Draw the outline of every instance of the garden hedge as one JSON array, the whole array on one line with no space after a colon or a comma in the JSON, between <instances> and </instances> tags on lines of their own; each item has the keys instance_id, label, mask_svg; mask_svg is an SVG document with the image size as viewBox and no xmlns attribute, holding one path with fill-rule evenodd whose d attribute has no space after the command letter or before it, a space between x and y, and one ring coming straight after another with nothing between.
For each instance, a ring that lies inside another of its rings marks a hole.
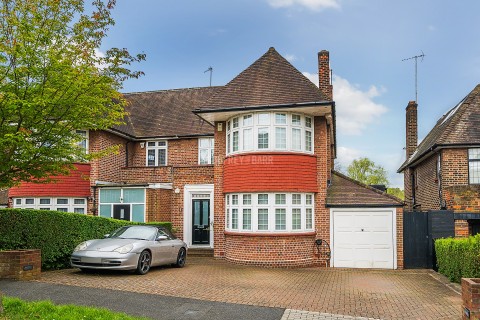
<instances>
[{"instance_id":1,"label":"garden hedge","mask_svg":"<svg viewBox=\"0 0 480 320\"><path fill-rule=\"evenodd\" d=\"M126 225L139 223L100 217L89 216L76 213L71 213L43 210L9 209L0 209L0 250L33 249L41 249L42 257L42 270L65 268L69 267L69 258L75 247L80 243L89 239L98 239L120 227ZM167 222L152 223L152 224L161 225L171 230L171 223Z\"/></svg>"},{"instance_id":2,"label":"garden hedge","mask_svg":"<svg viewBox=\"0 0 480 320\"><path fill-rule=\"evenodd\" d=\"M435 241L435 248L437 260L438 271L449 278L451 281L460 283L461 278L480 278L480 235L477 235L466 238L451 238L439 239Z\"/></svg>"}]
</instances>

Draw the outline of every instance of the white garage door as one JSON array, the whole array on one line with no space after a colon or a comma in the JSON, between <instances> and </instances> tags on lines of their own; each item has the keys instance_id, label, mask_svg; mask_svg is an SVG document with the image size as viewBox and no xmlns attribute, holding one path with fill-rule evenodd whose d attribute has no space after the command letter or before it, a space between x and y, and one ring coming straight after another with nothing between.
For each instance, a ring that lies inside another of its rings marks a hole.
<instances>
[{"instance_id":1,"label":"white garage door","mask_svg":"<svg viewBox=\"0 0 480 320\"><path fill-rule=\"evenodd\" d=\"M363 268L374 268L395 269L395 253L394 242L395 244L394 210L387 208L385 209L332 209L333 238L331 239L333 246L332 251L334 267Z\"/></svg>"}]
</instances>

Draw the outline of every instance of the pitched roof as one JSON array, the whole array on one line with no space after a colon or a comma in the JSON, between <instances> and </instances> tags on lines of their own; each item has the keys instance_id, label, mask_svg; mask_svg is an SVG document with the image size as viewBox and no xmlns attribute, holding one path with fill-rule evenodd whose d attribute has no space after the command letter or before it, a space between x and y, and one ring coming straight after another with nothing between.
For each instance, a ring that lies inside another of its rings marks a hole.
<instances>
[{"instance_id":1,"label":"pitched roof","mask_svg":"<svg viewBox=\"0 0 480 320\"><path fill-rule=\"evenodd\" d=\"M294 67L272 47L266 53L226 85L222 89L203 104L199 109L224 109L247 106L260 106L301 103L326 101L319 89L307 78Z\"/></svg>"},{"instance_id":2,"label":"pitched roof","mask_svg":"<svg viewBox=\"0 0 480 320\"><path fill-rule=\"evenodd\" d=\"M433 149L444 146L469 145L480 144L480 85L477 85L468 95L439 119L434 127L422 141L410 158L406 160L398 170L400 172L407 167L413 164Z\"/></svg>"},{"instance_id":3,"label":"pitched roof","mask_svg":"<svg viewBox=\"0 0 480 320\"><path fill-rule=\"evenodd\" d=\"M327 190L326 206L329 207L399 207L403 206L402 200L379 190L352 179L338 172L334 171L332 174L332 180L330 185Z\"/></svg>"},{"instance_id":4,"label":"pitched roof","mask_svg":"<svg viewBox=\"0 0 480 320\"><path fill-rule=\"evenodd\" d=\"M125 125L115 126L113 130L127 135L133 138L142 138L179 136L206 135L213 134L213 127L191 112L194 108L209 98L215 93L219 91L222 87L205 87L203 88L192 88L131 93L124 94L125 98L129 103L125 109L128 113L125 119Z\"/></svg>"}]
</instances>

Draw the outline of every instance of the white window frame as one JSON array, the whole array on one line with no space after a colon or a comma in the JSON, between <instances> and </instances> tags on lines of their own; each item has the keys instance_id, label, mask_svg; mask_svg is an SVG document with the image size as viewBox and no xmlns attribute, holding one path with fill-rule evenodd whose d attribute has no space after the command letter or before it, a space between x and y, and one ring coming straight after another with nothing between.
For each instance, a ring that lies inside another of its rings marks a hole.
<instances>
[{"instance_id":1,"label":"white window frame","mask_svg":"<svg viewBox=\"0 0 480 320\"><path fill-rule=\"evenodd\" d=\"M107 202L103 200L100 191L99 194L98 201L99 207L99 211L100 209L100 205L105 206L110 206L110 218L113 218L114 210L115 205L130 205L130 220L128 221L133 221L133 205L144 205L143 218L143 223L146 222L146 212L147 208L146 205L147 189L139 187L123 188L113 187L111 188L105 187L104 190L120 190L120 197L118 202ZM144 194L142 202L124 202L124 191L133 189L144 189ZM100 215L100 211L97 213Z\"/></svg>"},{"instance_id":2,"label":"white window frame","mask_svg":"<svg viewBox=\"0 0 480 320\"><path fill-rule=\"evenodd\" d=\"M314 193L303 193L297 192L293 193L281 192L260 192L258 193L232 193L226 194L225 200L226 230L233 232L246 232L269 233L286 233L313 232L315 227L314 223L315 219L314 202ZM285 209L286 217L286 224L285 229L277 230L275 217L276 213L276 209ZM259 209L268 209L268 229L258 229L258 213ZM293 209L300 209L301 221L301 227L298 229L293 229ZM250 228L245 228L243 224L243 215L244 209L251 209ZM310 228L306 228L307 220L306 215L307 209L311 209L312 215L311 219L312 223ZM276 204L276 195L285 195L285 204ZM258 204L259 195L266 195L269 203ZM236 229L232 224L232 212L237 212L236 222L237 221ZM300 195L301 203L293 204L293 195ZM246 196L251 198L250 204L242 199ZM311 203L307 203L306 199L307 195L312 199ZM239 200L234 204L232 200L233 196Z\"/></svg>"},{"instance_id":3,"label":"white window frame","mask_svg":"<svg viewBox=\"0 0 480 320\"><path fill-rule=\"evenodd\" d=\"M149 167L167 166L168 164L168 141L166 140L160 140L158 141L146 141L145 154L146 166ZM165 164L159 164L158 150L165 150ZM155 154L154 165L149 165L149 150L155 150ZM155 144L151 147L150 145L151 143ZM161 143L165 143L165 145L160 145Z\"/></svg>"},{"instance_id":4,"label":"white window frame","mask_svg":"<svg viewBox=\"0 0 480 320\"><path fill-rule=\"evenodd\" d=\"M69 212L73 212L81 214L87 214L88 199L84 197L18 197L13 199L13 208L30 209L45 210L60 211ZM67 204L58 204L57 201L58 199L67 200ZM75 200L82 200L83 204L75 204ZM32 200L33 200L33 204L27 204L27 199ZM41 204L42 200L49 200L49 203L42 203ZM82 211L84 212L77 212Z\"/></svg>"},{"instance_id":5,"label":"white window frame","mask_svg":"<svg viewBox=\"0 0 480 320\"><path fill-rule=\"evenodd\" d=\"M213 164L214 158L214 138L212 137L207 137L203 138L199 138L198 141L198 164L203 165L209 165ZM202 150L204 150L208 152L208 160L206 163L202 163L201 154ZM206 147L202 147L202 141L208 141L208 146Z\"/></svg>"},{"instance_id":6,"label":"white window frame","mask_svg":"<svg viewBox=\"0 0 480 320\"><path fill-rule=\"evenodd\" d=\"M275 151L281 151L296 152L314 154L314 130L313 125L314 117L299 113L283 111L263 111L238 115L227 120L227 129L226 136L227 140L226 147L226 155L250 152ZM268 146L259 147L259 131L263 129L268 136ZM285 132L285 141L280 142L276 140L281 137L283 140L283 135L277 136L277 132L281 127ZM300 145L293 140L293 130L300 134ZM307 131L310 135L310 140L308 146L306 142ZM284 121L279 121L280 116L285 116ZM234 152L234 136L237 137L235 141L236 150ZM269 118L262 121L261 117ZM250 121L245 121L246 116ZM244 133L249 132L248 136ZM244 140L249 138L249 141Z\"/></svg>"},{"instance_id":7,"label":"white window frame","mask_svg":"<svg viewBox=\"0 0 480 320\"><path fill-rule=\"evenodd\" d=\"M478 157L473 157L473 153L479 153L480 155L480 148L472 148L468 149L468 176L469 184L480 184L480 156ZM474 164L478 165L474 167L473 166Z\"/></svg>"},{"instance_id":8,"label":"white window frame","mask_svg":"<svg viewBox=\"0 0 480 320\"><path fill-rule=\"evenodd\" d=\"M76 133L84 138L78 142L77 141L77 146L78 146L83 149L84 149L85 154L89 154L89 130L82 130L78 129L80 130L76 130ZM85 149L82 145L84 141L85 143Z\"/></svg>"}]
</instances>

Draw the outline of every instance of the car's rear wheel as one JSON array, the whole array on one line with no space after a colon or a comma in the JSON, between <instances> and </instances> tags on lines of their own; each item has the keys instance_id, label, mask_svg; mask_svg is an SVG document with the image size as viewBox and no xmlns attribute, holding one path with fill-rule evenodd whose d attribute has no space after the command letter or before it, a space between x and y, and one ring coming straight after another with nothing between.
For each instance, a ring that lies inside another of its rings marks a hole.
<instances>
[{"instance_id":1,"label":"car's rear wheel","mask_svg":"<svg viewBox=\"0 0 480 320\"><path fill-rule=\"evenodd\" d=\"M177 257L177 261L175 265L176 267L181 268L185 266L186 258L186 252L185 248L181 248L178 253Z\"/></svg>"},{"instance_id":2,"label":"car's rear wheel","mask_svg":"<svg viewBox=\"0 0 480 320\"><path fill-rule=\"evenodd\" d=\"M140 254L136 270L136 273L142 275L146 274L150 269L151 263L151 255L149 251L145 250Z\"/></svg>"}]
</instances>

